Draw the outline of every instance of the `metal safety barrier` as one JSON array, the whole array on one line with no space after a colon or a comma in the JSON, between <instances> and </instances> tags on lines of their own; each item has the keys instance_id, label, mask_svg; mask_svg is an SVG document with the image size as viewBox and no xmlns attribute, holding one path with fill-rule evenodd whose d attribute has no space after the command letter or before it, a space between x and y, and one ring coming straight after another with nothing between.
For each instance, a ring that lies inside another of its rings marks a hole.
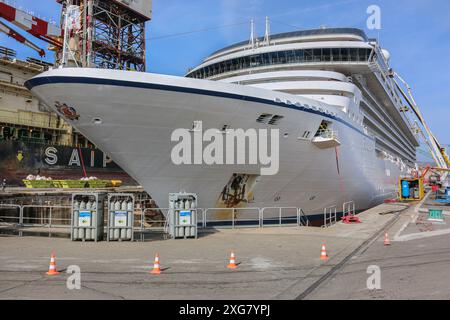
<instances>
[{"instance_id":1,"label":"metal safety barrier","mask_svg":"<svg viewBox=\"0 0 450 320\"><path fill-rule=\"evenodd\" d=\"M353 201L349 201L344 203L343 204L342 216L345 217L349 215L355 215L355 202Z\"/></svg>"},{"instance_id":2,"label":"metal safety barrier","mask_svg":"<svg viewBox=\"0 0 450 320\"><path fill-rule=\"evenodd\" d=\"M71 206L55 205L22 205L22 221L21 225L25 227L36 227L57 228L61 228L66 229L70 232L71 216Z\"/></svg>"},{"instance_id":3,"label":"metal safety barrier","mask_svg":"<svg viewBox=\"0 0 450 320\"><path fill-rule=\"evenodd\" d=\"M260 226L260 208L205 208L204 211L203 223L202 228L213 227L229 227L233 228L238 227L248 227L256 225L256 226ZM216 218L210 219L213 214Z\"/></svg>"},{"instance_id":4,"label":"metal safety barrier","mask_svg":"<svg viewBox=\"0 0 450 320\"><path fill-rule=\"evenodd\" d=\"M0 204L0 224L3 225L20 225L22 222L22 206L18 205L10 204Z\"/></svg>"},{"instance_id":5,"label":"metal safety barrier","mask_svg":"<svg viewBox=\"0 0 450 320\"><path fill-rule=\"evenodd\" d=\"M300 208L292 207L266 207L261 209L261 226L264 227L264 225L279 225L277 226L287 225L291 224L300 225L299 212Z\"/></svg>"},{"instance_id":6,"label":"metal safety barrier","mask_svg":"<svg viewBox=\"0 0 450 320\"><path fill-rule=\"evenodd\" d=\"M301 208L293 207L265 207L263 208L251 207L249 208L198 208L194 209L198 228L263 228L269 226L310 226L308 218ZM28 205L0 204L0 225L28 227L39 227L51 229L55 228L66 231L70 233L72 206L68 205ZM142 241L145 239L145 235L153 233L162 234L167 234L169 223L168 217L170 208L138 208L134 210L134 220L133 231L139 234ZM155 219L158 214L164 217ZM106 222L107 215L104 218ZM155 211L154 215L150 214Z\"/></svg>"},{"instance_id":7,"label":"metal safety barrier","mask_svg":"<svg viewBox=\"0 0 450 320\"><path fill-rule=\"evenodd\" d=\"M332 206L324 208L324 222L322 226L324 228L329 227L335 223L337 222L337 207L335 206Z\"/></svg>"},{"instance_id":8,"label":"metal safety barrier","mask_svg":"<svg viewBox=\"0 0 450 320\"><path fill-rule=\"evenodd\" d=\"M202 228L207 228L211 227L216 228L230 228L257 227L262 228L266 226L309 226L310 222L302 208L292 207L269 207L259 208L253 207L255 208L209 208L203 209L204 215Z\"/></svg>"}]
</instances>

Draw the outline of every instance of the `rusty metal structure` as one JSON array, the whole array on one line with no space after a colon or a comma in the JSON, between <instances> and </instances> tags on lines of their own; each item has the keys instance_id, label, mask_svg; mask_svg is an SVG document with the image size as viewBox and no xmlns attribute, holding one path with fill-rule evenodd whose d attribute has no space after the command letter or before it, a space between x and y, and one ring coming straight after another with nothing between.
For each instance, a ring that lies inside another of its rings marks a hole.
<instances>
[{"instance_id":1,"label":"rusty metal structure","mask_svg":"<svg viewBox=\"0 0 450 320\"><path fill-rule=\"evenodd\" d=\"M61 24L64 31L64 49L58 55L57 59L59 63L65 66L92 67L124 70L145 71L145 23L151 19L151 0L130 1L123 0L56 0L62 5Z\"/></svg>"}]
</instances>

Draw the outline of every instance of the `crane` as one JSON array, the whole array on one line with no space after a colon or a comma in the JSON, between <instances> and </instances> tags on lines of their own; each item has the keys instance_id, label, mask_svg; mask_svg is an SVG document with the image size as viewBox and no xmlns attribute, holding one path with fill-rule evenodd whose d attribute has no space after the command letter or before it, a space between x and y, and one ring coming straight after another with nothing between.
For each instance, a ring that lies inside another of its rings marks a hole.
<instances>
[{"instance_id":1,"label":"crane","mask_svg":"<svg viewBox=\"0 0 450 320\"><path fill-rule=\"evenodd\" d=\"M39 46L28 40L23 36L16 31L11 28L1 21L0 22L0 31L13 38L19 42L37 51L40 56L43 57L45 56L45 50L39 47Z\"/></svg>"},{"instance_id":2,"label":"crane","mask_svg":"<svg viewBox=\"0 0 450 320\"><path fill-rule=\"evenodd\" d=\"M448 175L450 164L449 158L444 149L440 144L437 139L431 131L420 111L420 110L412 94L412 90L408 83L396 72L391 69L390 68L389 75L393 80L396 87L403 97L408 104L413 113L417 118L425 130L427 135L426 142L430 149L432 155L438 167L444 172L443 177L444 178ZM395 78L396 78L407 88L408 94L402 89L398 83Z\"/></svg>"},{"instance_id":3,"label":"crane","mask_svg":"<svg viewBox=\"0 0 450 320\"><path fill-rule=\"evenodd\" d=\"M62 48L62 30L57 26L32 15L24 11L17 9L11 5L0 0L0 17L10 23L32 35L35 37L48 43L58 50ZM7 25L0 21L0 31L20 42L30 47L38 52L40 56L45 56L45 51L24 37Z\"/></svg>"}]
</instances>

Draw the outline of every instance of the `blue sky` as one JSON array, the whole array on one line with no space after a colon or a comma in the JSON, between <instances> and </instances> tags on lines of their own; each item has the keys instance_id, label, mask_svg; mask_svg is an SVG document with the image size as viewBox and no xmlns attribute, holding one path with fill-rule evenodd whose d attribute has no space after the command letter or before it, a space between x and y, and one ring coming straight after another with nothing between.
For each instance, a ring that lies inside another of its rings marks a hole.
<instances>
[{"instance_id":1,"label":"blue sky","mask_svg":"<svg viewBox=\"0 0 450 320\"><path fill-rule=\"evenodd\" d=\"M412 86L416 99L433 131L442 143L450 141L450 20L448 16L450 9L450 0L379 0L256 0L153 0L153 20L148 23L147 36L149 40L147 48L148 71L152 72L176 75L184 75L187 69L196 65L211 52L229 44L248 39L250 34L249 19L255 19L257 35L264 35L264 18L267 14L271 20L271 32L276 33L302 29L317 28L322 25L330 27L356 27L364 29L369 37L378 37L382 46L390 51L392 56L391 64ZM53 0L16 0L17 5L46 18L59 19L59 5ZM374 4L381 8L381 30L371 31L366 28L367 7ZM19 57L36 56L35 52L0 34L0 44L20 51ZM200 32L189 32L197 30L208 30Z\"/></svg>"}]
</instances>

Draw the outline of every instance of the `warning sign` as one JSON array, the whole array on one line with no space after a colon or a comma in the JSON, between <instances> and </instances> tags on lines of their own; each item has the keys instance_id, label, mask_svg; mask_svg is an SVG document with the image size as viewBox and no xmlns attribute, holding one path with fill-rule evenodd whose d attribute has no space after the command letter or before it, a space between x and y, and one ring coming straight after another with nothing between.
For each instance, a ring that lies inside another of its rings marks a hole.
<instances>
[{"instance_id":1,"label":"warning sign","mask_svg":"<svg viewBox=\"0 0 450 320\"><path fill-rule=\"evenodd\" d=\"M189 211L180 211L179 218L179 224L182 225L190 225L191 223L191 212Z\"/></svg>"},{"instance_id":2,"label":"warning sign","mask_svg":"<svg viewBox=\"0 0 450 320\"><path fill-rule=\"evenodd\" d=\"M127 212L125 211L116 211L114 217L114 226L117 227L126 227L127 225Z\"/></svg>"},{"instance_id":3,"label":"warning sign","mask_svg":"<svg viewBox=\"0 0 450 320\"><path fill-rule=\"evenodd\" d=\"M90 227L91 225L92 217L92 213L89 211L80 211L79 214L78 222L78 226L83 227Z\"/></svg>"}]
</instances>

